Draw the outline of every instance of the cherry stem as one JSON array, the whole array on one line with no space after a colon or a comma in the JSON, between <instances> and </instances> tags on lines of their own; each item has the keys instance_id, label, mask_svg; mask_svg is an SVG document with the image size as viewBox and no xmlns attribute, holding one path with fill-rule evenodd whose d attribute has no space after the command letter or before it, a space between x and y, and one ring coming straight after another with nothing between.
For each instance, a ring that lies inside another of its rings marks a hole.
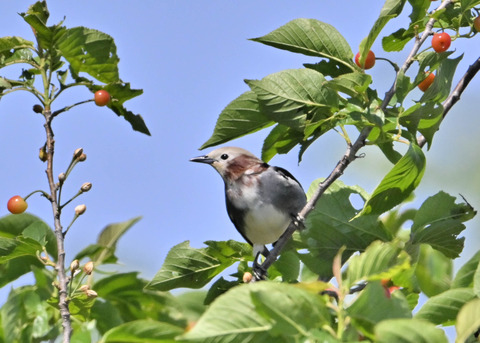
<instances>
[{"instance_id":1,"label":"cherry stem","mask_svg":"<svg viewBox=\"0 0 480 343\"><path fill-rule=\"evenodd\" d=\"M49 194L42 190L36 190L30 193L22 199L26 200L25 201L32 195L36 193L42 193L40 194L50 200L50 198Z\"/></svg>"}]
</instances>

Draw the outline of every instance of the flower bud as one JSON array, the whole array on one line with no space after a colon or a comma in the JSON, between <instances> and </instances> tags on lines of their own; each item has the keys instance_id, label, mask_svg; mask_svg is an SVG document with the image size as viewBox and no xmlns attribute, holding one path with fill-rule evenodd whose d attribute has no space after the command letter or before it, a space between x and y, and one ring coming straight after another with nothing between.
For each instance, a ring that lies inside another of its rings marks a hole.
<instances>
[{"instance_id":1,"label":"flower bud","mask_svg":"<svg viewBox=\"0 0 480 343\"><path fill-rule=\"evenodd\" d=\"M71 273L74 273L79 267L79 261L80 260L76 259L72 261L70 265L70 269Z\"/></svg>"},{"instance_id":2,"label":"flower bud","mask_svg":"<svg viewBox=\"0 0 480 343\"><path fill-rule=\"evenodd\" d=\"M86 209L86 205L85 204L81 204L81 205L76 206L74 210L75 210L75 213L78 217L79 216L85 213Z\"/></svg>"},{"instance_id":3,"label":"flower bud","mask_svg":"<svg viewBox=\"0 0 480 343\"><path fill-rule=\"evenodd\" d=\"M93 290L89 289L85 291L85 294L89 297L94 298L98 296L97 292Z\"/></svg>"},{"instance_id":4,"label":"flower bud","mask_svg":"<svg viewBox=\"0 0 480 343\"><path fill-rule=\"evenodd\" d=\"M83 153L78 157L78 161L81 162L85 161L87 157L88 156L84 153Z\"/></svg>"},{"instance_id":5,"label":"flower bud","mask_svg":"<svg viewBox=\"0 0 480 343\"><path fill-rule=\"evenodd\" d=\"M83 272L84 271L86 275L91 275L92 272L94 268L94 265L92 261L88 261L90 262L87 262L83 268Z\"/></svg>"},{"instance_id":6,"label":"flower bud","mask_svg":"<svg viewBox=\"0 0 480 343\"><path fill-rule=\"evenodd\" d=\"M64 182L66 178L66 174L62 172L62 174L61 172L58 176L58 180L62 183Z\"/></svg>"},{"instance_id":7,"label":"flower bud","mask_svg":"<svg viewBox=\"0 0 480 343\"><path fill-rule=\"evenodd\" d=\"M89 285L83 285L79 287L79 291L84 292L85 292L90 289Z\"/></svg>"},{"instance_id":8,"label":"flower bud","mask_svg":"<svg viewBox=\"0 0 480 343\"><path fill-rule=\"evenodd\" d=\"M42 113L43 111L43 107L39 104L37 104L33 106L33 111L36 113Z\"/></svg>"},{"instance_id":9,"label":"flower bud","mask_svg":"<svg viewBox=\"0 0 480 343\"><path fill-rule=\"evenodd\" d=\"M84 192L88 192L92 187L92 183L88 182L84 183L81 187L81 191Z\"/></svg>"},{"instance_id":10,"label":"flower bud","mask_svg":"<svg viewBox=\"0 0 480 343\"><path fill-rule=\"evenodd\" d=\"M83 148L79 148L74 151L74 156L73 154L74 159L78 159L83 153Z\"/></svg>"},{"instance_id":11,"label":"flower bud","mask_svg":"<svg viewBox=\"0 0 480 343\"><path fill-rule=\"evenodd\" d=\"M246 283L250 283L252 281L253 277L252 273L249 272L245 272L243 276L243 282Z\"/></svg>"}]
</instances>

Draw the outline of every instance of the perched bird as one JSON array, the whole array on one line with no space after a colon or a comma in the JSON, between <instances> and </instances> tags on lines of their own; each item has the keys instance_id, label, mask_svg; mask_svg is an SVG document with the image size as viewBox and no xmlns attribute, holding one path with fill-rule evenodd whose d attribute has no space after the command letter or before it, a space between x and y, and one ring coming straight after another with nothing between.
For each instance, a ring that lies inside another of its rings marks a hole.
<instances>
[{"instance_id":1,"label":"perched bird","mask_svg":"<svg viewBox=\"0 0 480 343\"><path fill-rule=\"evenodd\" d=\"M291 222L306 204L306 197L303 189L299 182L285 169L267 164L245 149L234 147L223 147L212 151L206 155L193 158L189 161L210 164L221 176L225 185L226 204L228 215L236 228L246 241L252 245L256 263L260 253L265 256L269 253L264 245L276 242L285 231Z\"/></svg>"}]
</instances>

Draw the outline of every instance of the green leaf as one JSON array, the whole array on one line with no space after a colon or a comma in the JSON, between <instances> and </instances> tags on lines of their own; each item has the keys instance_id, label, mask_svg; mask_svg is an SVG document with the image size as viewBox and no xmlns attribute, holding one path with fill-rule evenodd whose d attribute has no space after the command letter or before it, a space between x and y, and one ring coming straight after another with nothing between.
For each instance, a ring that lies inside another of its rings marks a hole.
<instances>
[{"instance_id":1,"label":"green leaf","mask_svg":"<svg viewBox=\"0 0 480 343\"><path fill-rule=\"evenodd\" d=\"M480 264L480 250L475 255L470 258L458 271L452 283L451 288L472 287L473 285L475 272Z\"/></svg>"},{"instance_id":2,"label":"green leaf","mask_svg":"<svg viewBox=\"0 0 480 343\"><path fill-rule=\"evenodd\" d=\"M295 19L266 35L252 40L258 42L281 49L310 56L316 56L329 59L336 62L337 64L346 66L353 70L352 53L350 46L343 36L332 26L326 23L313 19Z\"/></svg>"},{"instance_id":3,"label":"green leaf","mask_svg":"<svg viewBox=\"0 0 480 343\"><path fill-rule=\"evenodd\" d=\"M163 291L167 291L172 289L181 287L194 288L201 288L222 271L237 261L239 257L231 254L234 249L226 249L229 247L242 245L245 252L247 244L241 245L241 243L233 241L224 242L220 246L218 241L215 246L211 243L209 247L199 249L191 248L188 240L173 247L169 252L161 268L146 287L148 289L153 289Z\"/></svg>"},{"instance_id":4,"label":"green leaf","mask_svg":"<svg viewBox=\"0 0 480 343\"><path fill-rule=\"evenodd\" d=\"M385 292L384 288L379 281L375 281L369 283L352 305L347 308L347 311L355 325L358 328L366 335L371 338L376 324L388 319L401 318L411 318L411 312L405 298L400 296L388 296Z\"/></svg>"},{"instance_id":5,"label":"green leaf","mask_svg":"<svg viewBox=\"0 0 480 343\"><path fill-rule=\"evenodd\" d=\"M418 145L411 143L407 152L394 166L387 174L376 188L371 196L367 201L363 209L359 215L372 214L381 214L391 209L408 198L413 191L419 184L425 170L426 160L422 150Z\"/></svg>"},{"instance_id":6,"label":"green leaf","mask_svg":"<svg viewBox=\"0 0 480 343\"><path fill-rule=\"evenodd\" d=\"M382 322L375 327L375 332L376 342L383 343L401 342L404 343L448 343L448 341L444 331L427 321L414 319L394 319L388 320Z\"/></svg>"},{"instance_id":7,"label":"green leaf","mask_svg":"<svg viewBox=\"0 0 480 343\"><path fill-rule=\"evenodd\" d=\"M342 181L335 181L326 191L319 200L314 209L306 218L306 229L300 232L301 239L309 251L308 254L298 253L301 260L313 271L322 277L328 278L332 276L332 262L341 247L347 247L342 256L345 262L354 252L365 250L374 240L388 241L392 239L391 233L385 228L377 216L364 216L353 219L358 211L352 203L352 198L366 199L366 192L357 186L346 186ZM307 192L307 198L311 197L321 180L315 180Z\"/></svg>"},{"instance_id":8,"label":"green leaf","mask_svg":"<svg viewBox=\"0 0 480 343\"><path fill-rule=\"evenodd\" d=\"M50 306L37 292L35 287L31 286L25 286L11 291L7 300L0 310L1 323L5 334L5 342L32 342L32 339L39 341L54 339L58 333L51 325L57 313L50 311Z\"/></svg>"},{"instance_id":9,"label":"green leaf","mask_svg":"<svg viewBox=\"0 0 480 343\"><path fill-rule=\"evenodd\" d=\"M175 337L183 333L184 329L168 323L150 320L137 320L120 325L117 327L113 328L107 332L105 334L99 343L176 343Z\"/></svg>"},{"instance_id":10,"label":"green leaf","mask_svg":"<svg viewBox=\"0 0 480 343\"><path fill-rule=\"evenodd\" d=\"M459 288L455 289L451 289L430 298L419 310L415 315L415 319L424 319L436 325L445 324L455 320L460 310L466 303L475 298L475 295L472 289L468 288Z\"/></svg>"},{"instance_id":11,"label":"green leaf","mask_svg":"<svg viewBox=\"0 0 480 343\"><path fill-rule=\"evenodd\" d=\"M403 28L401 28L388 36L382 38L382 45L383 49L387 52L402 51L406 44L411 40L413 36L410 32Z\"/></svg>"},{"instance_id":12,"label":"green leaf","mask_svg":"<svg viewBox=\"0 0 480 343\"><path fill-rule=\"evenodd\" d=\"M348 285L351 286L362 280L368 281L377 280L390 279L403 270L410 268L409 257L396 243L375 241L362 253L351 258L348 265L347 274Z\"/></svg>"},{"instance_id":13,"label":"green leaf","mask_svg":"<svg viewBox=\"0 0 480 343\"><path fill-rule=\"evenodd\" d=\"M88 246L76 255L75 259L81 259L88 256L97 266L104 263L111 263L116 261L115 253L117 242L129 229L141 219L141 217L136 217L127 221L108 225L101 232L97 240L97 244Z\"/></svg>"},{"instance_id":14,"label":"green leaf","mask_svg":"<svg viewBox=\"0 0 480 343\"><path fill-rule=\"evenodd\" d=\"M437 104L433 102L429 102L425 103L418 103L403 112L400 117L400 123L408 129L413 135L417 135L417 129L426 138L429 146L431 146L433 135L437 132L443 118L443 106Z\"/></svg>"},{"instance_id":15,"label":"green leaf","mask_svg":"<svg viewBox=\"0 0 480 343\"><path fill-rule=\"evenodd\" d=\"M314 114L318 114L326 118L338 109L338 96L336 92L324 86L326 82L325 78L322 74L310 69L292 69L271 74L260 80L247 80L246 82L256 94L259 102L261 111L263 112L274 121L298 131L303 131L306 125L306 121L312 118Z\"/></svg>"},{"instance_id":16,"label":"green leaf","mask_svg":"<svg viewBox=\"0 0 480 343\"><path fill-rule=\"evenodd\" d=\"M473 285L473 289L477 297L480 297L480 266L478 266L475 272L474 276Z\"/></svg>"},{"instance_id":17,"label":"green leaf","mask_svg":"<svg viewBox=\"0 0 480 343\"><path fill-rule=\"evenodd\" d=\"M415 275L421 290L429 297L442 293L450 288L452 277L453 261L440 252L427 245L421 245L419 257L415 270Z\"/></svg>"},{"instance_id":18,"label":"green leaf","mask_svg":"<svg viewBox=\"0 0 480 343\"><path fill-rule=\"evenodd\" d=\"M20 241L30 240L33 245L32 241L36 241L41 246L45 246L49 254L55 261L57 257L57 246L55 234L49 226L39 218L33 215L26 213L15 215L8 215L0 218L0 238L7 238L14 239L19 238ZM0 257L6 257L6 254L1 253Z\"/></svg>"},{"instance_id":19,"label":"green leaf","mask_svg":"<svg viewBox=\"0 0 480 343\"><path fill-rule=\"evenodd\" d=\"M463 222L473 218L476 212L467 204L455 204L455 198L443 192L439 192L425 201L417 212L414 218L412 227L411 244L419 244L423 243L431 245L435 249L441 252L446 256L450 258L457 258L463 249L464 238L456 238L465 228Z\"/></svg>"},{"instance_id":20,"label":"green leaf","mask_svg":"<svg viewBox=\"0 0 480 343\"><path fill-rule=\"evenodd\" d=\"M69 62L72 69L76 74L84 72L104 83L111 83L120 81L118 71L118 65L119 59L116 53L116 47L112 37L102 32L96 30L83 27L74 27L76 28L67 29L58 40L57 45L60 52L65 59Z\"/></svg>"},{"instance_id":21,"label":"green leaf","mask_svg":"<svg viewBox=\"0 0 480 343\"><path fill-rule=\"evenodd\" d=\"M95 297L90 297L83 293L80 293L73 296L69 303L69 308L70 314L74 316L77 320L86 321L90 318L90 311L96 299Z\"/></svg>"},{"instance_id":22,"label":"green leaf","mask_svg":"<svg viewBox=\"0 0 480 343\"><path fill-rule=\"evenodd\" d=\"M262 147L262 160L266 162L270 161L276 154L286 154L298 144L302 144L304 137L303 133L296 131L289 127L284 125L279 124L273 128L265 140Z\"/></svg>"},{"instance_id":23,"label":"green leaf","mask_svg":"<svg viewBox=\"0 0 480 343\"><path fill-rule=\"evenodd\" d=\"M201 149L221 144L231 140L257 131L270 126L275 123L263 113L260 110L256 94L252 91L248 91L238 97L225 107L219 116L212 135L200 148Z\"/></svg>"},{"instance_id":24,"label":"green leaf","mask_svg":"<svg viewBox=\"0 0 480 343\"><path fill-rule=\"evenodd\" d=\"M466 342L468 338L474 334L478 330L480 326L480 299L477 298L470 301L461 308L457 316L456 321L456 331L457 335L456 342Z\"/></svg>"},{"instance_id":25,"label":"green leaf","mask_svg":"<svg viewBox=\"0 0 480 343\"><path fill-rule=\"evenodd\" d=\"M326 86L331 88L335 90L346 94L352 97L356 97L365 93L368 87L371 83L372 79L370 75L363 73L355 72L341 75L327 82Z\"/></svg>"},{"instance_id":26,"label":"green leaf","mask_svg":"<svg viewBox=\"0 0 480 343\"><path fill-rule=\"evenodd\" d=\"M455 72L459 62L460 62L464 55L460 55L460 56L454 59L446 59L442 61L440 65L436 74L434 83L427 89L420 99L422 103L431 101L439 103L445 100L449 96L452 84L453 77L455 76Z\"/></svg>"},{"instance_id":27,"label":"green leaf","mask_svg":"<svg viewBox=\"0 0 480 343\"><path fill-rule=\"evenodd\" d=\"M6 62L15 63L11 59L15 60L15 57L13 57L18 51L22 51L29 50L34 48L33 42L24 39L20 37L12 36L14 37L4 37L0 38L0 68L5 66ZM31 51L30 53L30 59L31 57Z\"/></svg>"},{"instance_id":28,"label":"green leaf","mask_svg":"<svg viewBox=\"0 0 480 343\"><path fill-rule=\"evenodd\" d=\"M273 341L278 342L285 342L288 336L306 332L315 327L319 328L330 320L330 315L322 297L292 285L269 282L248 284L235 287L216 299L210 306L191 331L179 338L187 340L200 340L204 342L230 342L234 341L263 342Z\"/></svg>"},{"instance_id":29,"label":"green leaf","mask_svg":"<svg viewBox=\"0 0 480 343\"><path fill-rule=\"evenodd\" d=\"M362 66L365 62L365 60L368 52L371 48L374 42L386 24L392 19L396 17L401 13L406 0L387 0L382 8L379 16L370 31L367 37L361 42L360 47L360 56L359 61Z\"/></svg>"}]
</instances>

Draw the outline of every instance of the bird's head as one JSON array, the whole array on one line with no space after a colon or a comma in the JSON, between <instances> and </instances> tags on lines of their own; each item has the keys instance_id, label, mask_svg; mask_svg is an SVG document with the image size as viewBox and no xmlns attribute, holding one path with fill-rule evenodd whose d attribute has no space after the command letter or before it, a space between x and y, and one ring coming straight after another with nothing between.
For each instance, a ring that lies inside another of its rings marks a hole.
<instances>
[{"instance_id":1,"label":"bird's head","mask_svg":"<svg viewBox=\"0 0 480 343\"><path fill-rule=\"evenodd\" d=\"M253 172L258 171L258 169L264 169L269 168L267 164L248 151L238 147L223 147L214 150L205 155L190 159L189 161L210 164L222 177L226 181L235 180L246 172L250 170Z\"/></svg>"}]
</instances>

